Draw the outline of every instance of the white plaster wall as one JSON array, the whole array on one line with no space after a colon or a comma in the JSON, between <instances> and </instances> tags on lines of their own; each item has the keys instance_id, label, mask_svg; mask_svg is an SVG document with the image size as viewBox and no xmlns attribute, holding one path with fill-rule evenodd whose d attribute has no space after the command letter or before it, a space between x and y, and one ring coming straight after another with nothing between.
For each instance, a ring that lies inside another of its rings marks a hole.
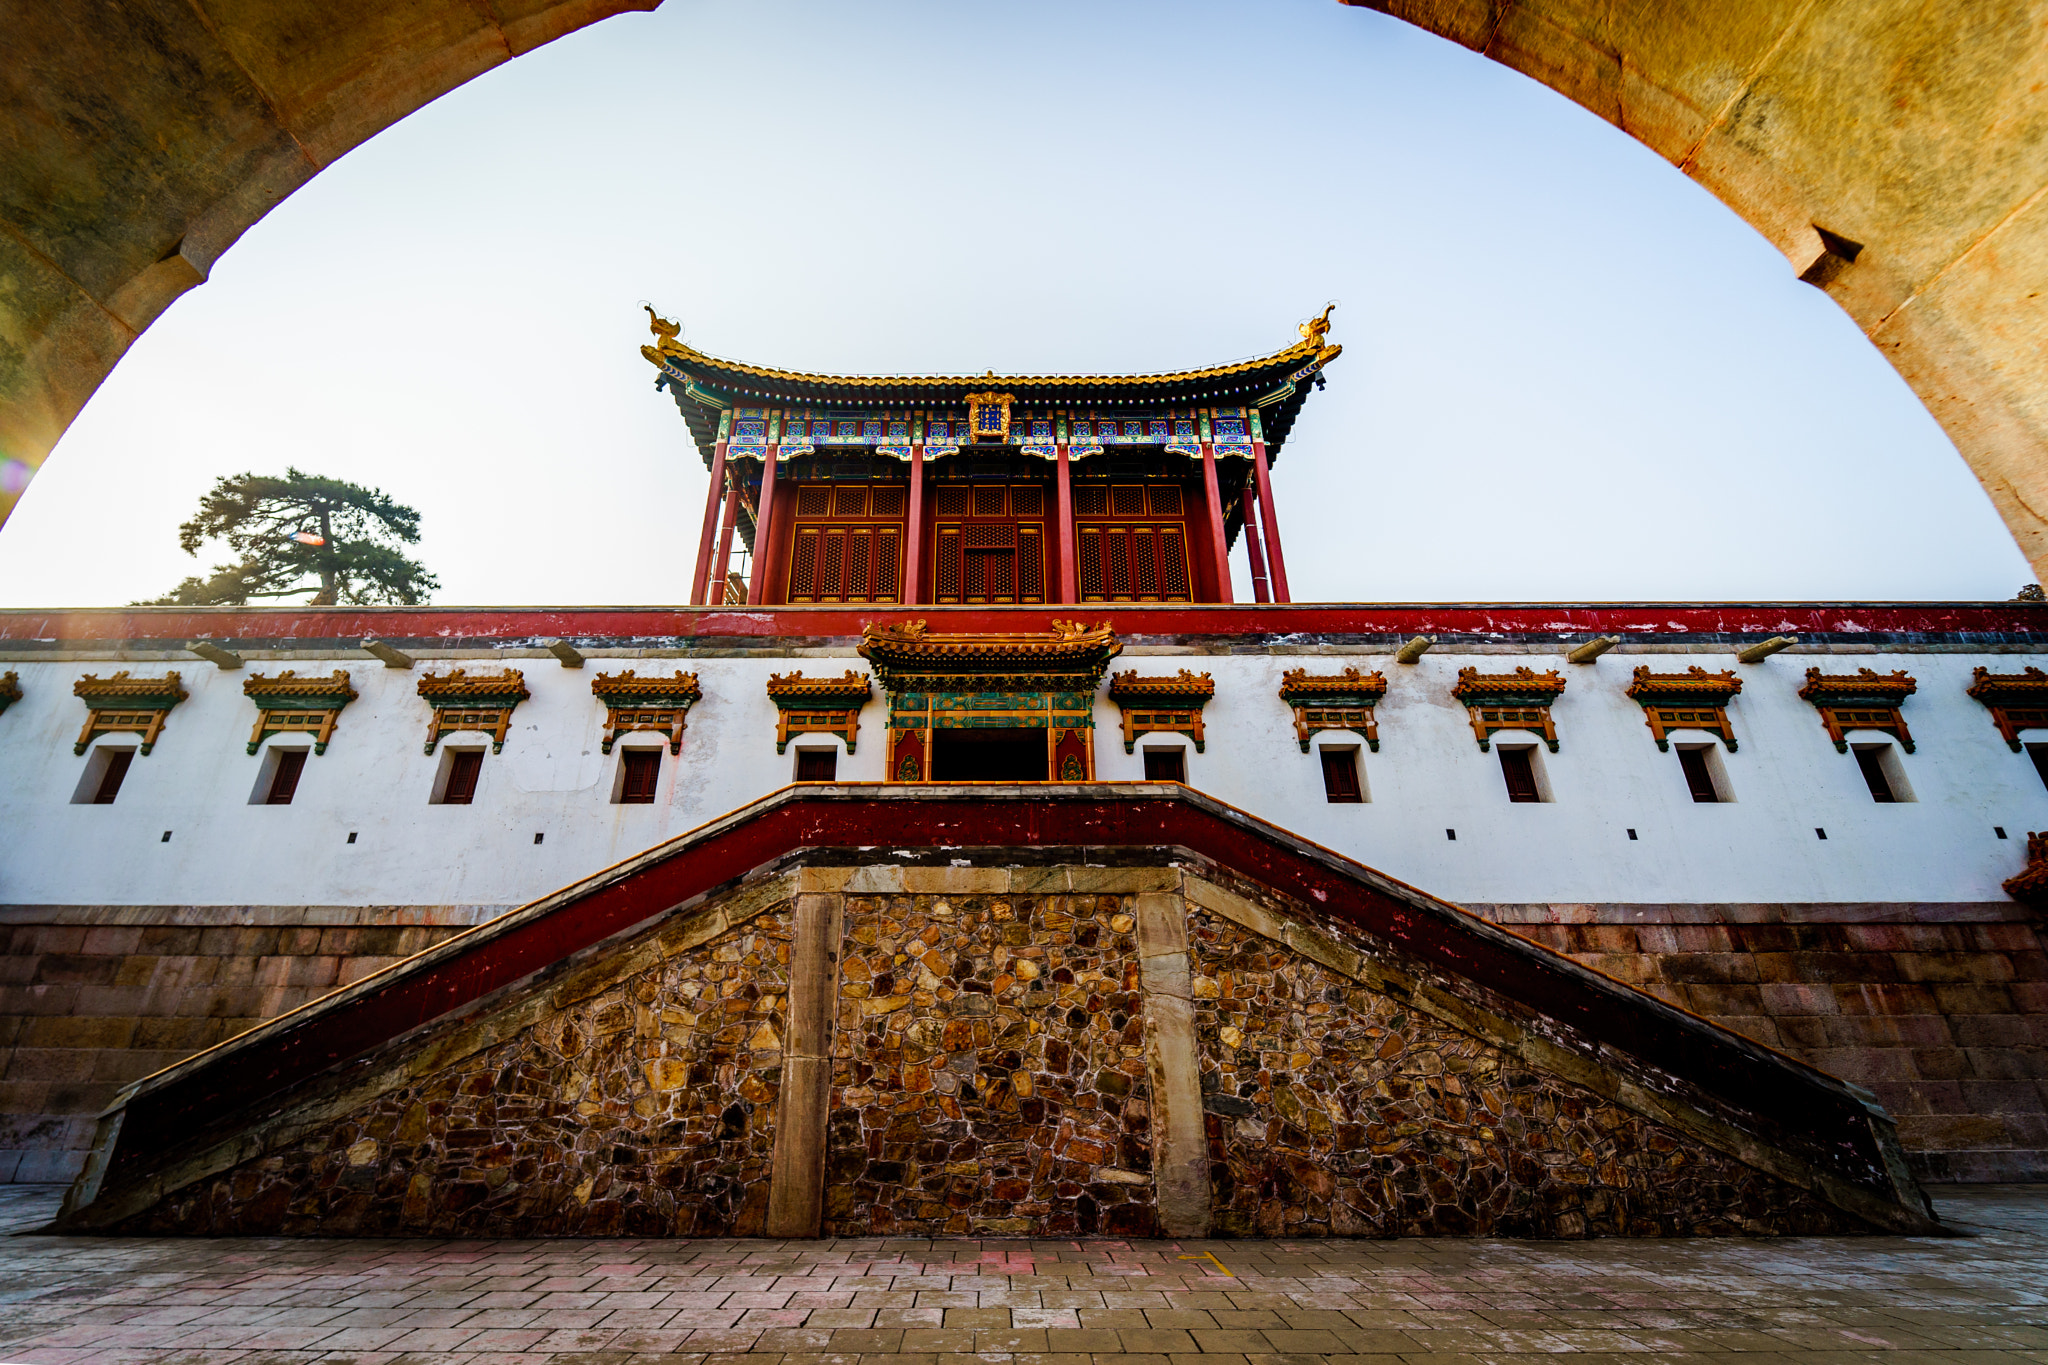
<instances>
[{"instance_id":1,"label":"white plaster wall","mask_svg":"<svg viewBox=\"0 0 2048 1365\"><path fill-rule=\"evenodd\" d=\"M1190 784L1437 895L1464 901L1658 902L1999 900L2000 882L2023 866L2026 830L2048 828L2048 794L2028 757L2007 750L1982 706L1963 695L1976 663L2011 673L2041 658L1936 653L1784 655L1747 667L1724 655L1612 653L1588 667L1541 655L1432 653L1411 667L1383 655L1187 656L1129 650L1114 667L1168 675L1183 665L1215 677L1205 753L1186 752ZM815 676L862 665L849 651L841 658L592 659L576 671L546 659L516 658L533 696L518 708L502 754L486 754L474 805L430 805L439 756L422 753L428 710L414 690L421 671L496 667L491 660L426 661L411 672L356 659L263 661L226 673L204 663L11 663L27 695L0 718L0 904L520 904L790 782L798 746L839 745L810 735L776 755L767 676L799 666ZM1837 754L1813 708L1795 695L1809 665L1835 672L1906 668L1920 683L1904 711L1919 751L1900 756L1917 800L1888 806L1871 801L1852 755ZM310 757L291 806L249 805L264 758L243 752L255 712L239 688L249 672L289 668L323 674L344 666L358 690L326 755ZM1501 672L1521 664L1561 670L1570 684L1553 708L1562 750L1540 753L1553 802L1511 804L1495 753L1482 753L1449 690L1460 666ZM1733 802L1693 803L1674 752L1660 752L1625 688L1637 663L1665 671L1735 667L1747 685L1730 709L1740 748L1722 759ZM85 715L71 682L125 666L142 675L178 668L192 697L173 711L153 754L136 758L114 805L72 805L86 759L70 752ZM588 691L592 675L624 669L696 672L705 696L692 710L680 760L666 754L655 805L612 805L619 752L599 754L604 712ZM1335 673L1348 663L1388 675L1378 754L1358 745L1369 801L1353 806L1326 803L1317 756L1300 753L1277 689L1287 668ZM1125 756L1116 706L1097 701L1097 774L1108 781L1143 778L1142 746L1183 742L1155 735ZM883 779L886 709L879 695L864 709L857 752L839 757L841 781Z\"/></svg>"}]
</instances>

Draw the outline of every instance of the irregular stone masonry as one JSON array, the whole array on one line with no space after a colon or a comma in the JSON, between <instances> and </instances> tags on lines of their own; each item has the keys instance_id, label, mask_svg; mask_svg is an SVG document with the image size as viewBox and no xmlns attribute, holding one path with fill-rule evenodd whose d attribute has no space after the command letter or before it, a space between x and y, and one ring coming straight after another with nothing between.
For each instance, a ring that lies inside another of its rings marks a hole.
<instances>
[{"instance_id":1,"label":"irregular stone masonry","mask_svg":"<svg viewBox=\"0 0 2048 1365\"><path fill-rule=\"evenodd\" d=\"M742 886L547 972L491 1006L265 1108L264 1125L207 1150L170 1151L163 1196L113 1225L128 1233L444 1236L760 1236L782 1206L814 1208L774 1182L821 1178L824 1233L917 1237L964 1231L1052 1236L1153 1236L1165 1223L1159 1189L1174 1188L1172 1219L1222 1236L1695 1235L1861 1231L1862 1223L1796 1188L1587 1089L1613 1060L1579 1059L1570 1081L1446 1022L1363 984L1381 970L1315 928L1171 865L1130 868L802 868ZM790 1041L790 1004L836 981L829 1089L786 1088L784 1075L812 1053ZM819 1165L781 1145L788 1130L818 1134ZM803 914L839 935L804 948ZM1203 1125L1169 1122L1201 1095Z\"/></svg>"},{"instance_id":2,"label":"irregular stone masonry","mask_svg":"<svg viewBox=\"0 0 2048 1365\"><path fill-rule=\"evenodd\" d=\"M1855 1231L1854 1221L1740 1162L1706 1149L1568 1083L1540 1074L1502 1052L1211 915L1198 912L1189 931L1217 1236L1682 1236Z\"/></svg>"},{"instance_id":3,"label":"irregular stone masonry","mask_svg":"<svg viewBox=\"0 0 2048 1365\"><path fill-rule=\"evenodd\" d=\"M273 1154L184 1188L122 1230L135 1233L507 1236L749 1236L762 1232L780 1078L792 929L786 907L544 1016L514 1038L470 1055Z\"/></svg>"},{"instance_id":4,"label":"irregular stone masonry","mask_svg":"<svg viewBox=\"0 0 2048 1365\"><path fill-rule=\"evenodd\" d=\"M1148 1102L1132 896L907 896L849 897L828 1155L826 1230L830 1235L1059 1234L1146 1236L1155 1232Z\"/></svg>"}]
</instances>

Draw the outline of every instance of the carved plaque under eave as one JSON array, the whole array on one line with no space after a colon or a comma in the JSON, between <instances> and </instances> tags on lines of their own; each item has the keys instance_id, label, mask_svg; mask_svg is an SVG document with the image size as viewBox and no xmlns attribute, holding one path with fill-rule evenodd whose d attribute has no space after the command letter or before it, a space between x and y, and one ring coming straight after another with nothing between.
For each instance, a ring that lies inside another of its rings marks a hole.
<instances>
[{"instance_id":1,"label":"carved plaque under eave","mask_svg":"<svg viewBox=\"0 0 2048 1365\"><path fill-rule=\"evenodd\" d=\"M641 678L632 670L617 674L598 674L592 681L591 692L607 709L601 752L609 754L620 735L636 732L657 732L667 735L671 755L679 755L688 710L702 695L696 674L679 671L669 678L653 677Z\"/></svg>"},{"instance_id":2,"label":"carved plaque under eave","mask_svg":"<svg viewBox=\"0 0 2048 1365\"><path fill-rule=\"evenodd\" d=\"M2022 750L2019 732L2027 729L2048 728L2048 672L2030 665L2021 674L1993 674L1981 665L1974 670L1974 681L1966 694L1988 707L1998 731L2013 752Z\"/></svg>"},{"instance_id":3,"label":"carved plaque under eave","mask_svg":"<svg viewBox=\"0 0 2048 1365\"><path fill-rule=\"evenodd\" d=\"M1342 674L1312 675L1305 668L1285 671L1278 696L1292 708L1296 736L1301 752L1309 753L1313 734L1324 731L1350 731L1363 737L1374 753L1380 749L1374 708L1388 690L1385 676L1377 670L1364 674L1356 667L1347 667Z\"/></svg>"},{"instance_id":4,"label":"carved plaque under eave","mask_svg":"<svg viewBox=\"0 0 2048 1365\"><path fill-rule=\"evenodd\" d=\"M501 752L515 706L531 696L519 670L507 669L495 674L470 674L460 668L447 675L421 677L417 686L418 693L433 708L425 753L432 754L441 737L464 729L488 731L493 734L493 753Z\"/></svg>"},{"instance_id":5,"label":"carved plaque under eave","mask_svg":"<svg viewBox=\"0 0 2048 1365\"><path fill-rule=\"evenodd\" d=\"M1815 706L1838 752L1848 752L1847 731L1859 729L1891 733L1907 753L1914 753L1915 746L1898 707L1917 690L1917 681L1901 669L1884 676L1866 667L1851 675L1825 675L1817 668L1810 668L1798 696Z\"/></svg>"},{"instance_id":6,"label":"carved plaque under eave","mask_svg":"<svg viewBox=\"0 0 2048 1365\"><path fill-rule=\"evenodd\" d=\"M830 733L843 739L849 756L856 751L859 712L873 693L867 678L850 669L840 678L806 678L800 671L789 675L770 674L766 693L778 708L776 753L783 754L791 736L804 733Z\"/></svg>"},{"instance_id":7,"label":"carved plaque under eave","mask_svg":"<svg viewBox=\"0 0 2048 1365\"><path fill-rule=\"evenodd\" d=\"M258 707L258 716L246 749L248 754L255 755L265 738L282 733L307 733L314 736L314 755L323 754L333 735L341 709L358 697L345 670L336 669L328 678L300 677L291 669L273 677L254 675L245 681L243 691Z\"/></svg>"},{"instance_id":8,"label":"carved plaque under eave","mask_svg":"<svg viewBox=\"0 0 2048 1365\"><path fill-rule=\"evenodd\" d=\"M1451 694L1467 706L1474 731L1482 751L1489 751L1492 734L1502 730L1520 729L1540 732L1551 752L1558 752L1559 744L1550 710L1551 703L1565 690L1566 682L1553 668L1540 674L1523 665L1510 674L1480 674L1475 666L1461 669Z\"/></svg>"},{"instance_id":9,"label":"carved plaque under eave","mask_svg":"<svg viewBox=\"0 0 2048 1365\"><path fill-rule=\"evenodd\" d=\"M1210 673L1196 674L1182 668L1176 676L1143 678L1134 670L1112 677L1106 695L1120 707L1125 753L1133 753L1136 739L1146 733L1163 732L1179 733L1191 739L1198 753L1205 751L1204 706L1216 690Z\"/></svg>"},{"instance_id":10,"label":"carved plaque under eave","mask_svg":"<svg viewBox=\"0 0 2048 1365\"><path fill-rule=\"evenodd\" d=\"M84 700L88 708L88 718L74 747L74 754L82 755L96 736L113 733L135 733L141 735L140 753L147 757L161 733L170 710L190 695L182 688L181 673L174 671L160 678L135 678L125 669L103 680L96 675L86 675L74 682L74 694Z\"/></svg>"},{"instance_id":11,"label":"carved plaque under eave","mask_svg":"<svg viewBox=\"0 0 2048 1365\"><path fill-rule=\"evenodd\" d=\"M1654 674L1647 665L1635 668L1631 685L1625 692L1644 709L1646 725L1652 730L1658 749L1668 751L1670 730L1682 728L1706 730L1720 736L1729 752L1737 751L1737 742L1724 707L1742 688L1743 682L1731 669L1713 674L1694 664L1684 673Z\"/></svg>"}]
</instances>

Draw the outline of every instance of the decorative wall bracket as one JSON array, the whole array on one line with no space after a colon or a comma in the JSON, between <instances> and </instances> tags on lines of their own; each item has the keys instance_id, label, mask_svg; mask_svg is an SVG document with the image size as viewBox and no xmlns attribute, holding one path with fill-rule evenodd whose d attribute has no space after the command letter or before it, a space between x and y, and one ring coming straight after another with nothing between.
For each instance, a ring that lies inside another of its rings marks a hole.
<instances>
[{"instance_id":1,"label":"decorative wall bracket","mask_svg":"<svg viewBox=\"0 0 2048 1365\"><path fill-rule=\"evenodd\" d=\"M1703 729L1718 735L1730 753L1737 751L1737 741L1725 711L1726 704L1742 690L1743 683L1731 669L1711 674L1695 664L1684 673L1657 674L1644 665L1636 668L1626 695L1639 702L1660 751L1669 750L1669 731L1679 728Z\"/></svg>"},{"instance_id":2,"label":"decorative wall bracket","mask_svg":"<svg viewBox=\"0 0 2048 1365\"><path fill-rule=\"evenodd\" d=\"M2048 728L2048 673L2031 665L2019 674L1993 674L1980 665L1974 671L1974 681L1966 694L1987 706L1999 732L2013 752L2020 752L2023 748L2018 732L2027 729Z\"/></svg>"},{"instance_id":3,"label":"decorative wall bracket","mask_svg":"<svg viewBox=\"0 0 2048 1365\"><path fill-rule=\"evenodd\" d=\"M12 704L21 700L23 696L20 686L17 672L10 671L0 676L0 715L4 713Z\"/></svg>"},{"instance_id":4,"label":"decorative wall bracket","mask_svg":"<svg viewBox=\"0 0 2048 1365\"><path fill-rule=\"evenodd\" d=\"M424 752L432 754L441 737L460 730L483 730L493 732L493 753L501 752L515 706L530 696L519 670L505 669L501 673L471 675L460 668L447 675L421 677L416 688L433 710Z\"/></svg>"},{"instance_id":5,"label":"decorative wall bracket","mask_svg":"<svg viewBox=\"0 0 2048 1365\"><path fill-rule=\"evenodd\" d=\"M1550 710L1551 703L1565 690L1566 682L1554 669L1540 674L1523 665L1510 674L1480 674L1475 666L1461 669L1451 694L1468 707L1471 723L1482 751L1490 751L1491 736L1500 730L1523 729L1541 733L1551 753L1559 750L1559 744Z\"/></svg>"},{"instance_id":6,"label":"decorative wall bracket","mask_svg":"<svg viewBox=\"0 0 2048 1365\"><path fill-rule=\"evenodd\" d=\"M1825 675L1817 668L1810 668L1798 696L1816 707L1838 752L1848 752L1847 732L1854 729L1875 730L1894 735L1908 754L1916 748L1898 708L1906 698L1917 690L1917 681L1901 669L1885 676L1863 667L1854 675Z\"/></svg>"},{"instance_id":7,"label":"decorative wall bracket","mask_svg":"<svg viewBox=\"0 0 2048 1365\"><path fill-rule=\"evenodd\" d=\"M2027 837L2027 865L2021 872L2003 882L2002 886L2006 893L2022 903L2037 906L2048 905L2048 832L2030 832Z\"/></svg>"},{"instance_id":8,"label":"decorative wall bracket","mask_svg":"<svg viewBox=\"0 0 2048 1365\"><path fill-rule=\"evenodd\" d=\"M678 670L672 678L639 678L633 670L617 674L599 674L592 680L591 692L607 709L601 752L609 755L620 735L636 732L655 732L667 735L671 754L679 756L688 710L702 695L696 675Z\"/></svg>"},{"instance_id":9,"label":"decorative wall bracket","mask_svg":"<svg viewBox=\"0 0 2048 1365\"><path fill-rule=\"evenodd\" d=\"M1112 677L1106 695L1121 708L1124 750L1133 754L1137 737L1152 732L1179 733L1191 739L1198 753L1205 752L1203 705L1214 695L1215 687L1210 673L1196 674L1182 668L1175 677L1141 678L1135 670Z\"/></svg>"},{"instance_id":10,"label":"decorative wall bracket","mask_svg":"<svg viewBox=\"0 0 2048 1365\"><path fill-rule=\"evenodd\" d=\"M147 757L161 733L170 709L189 696L181 684L181 674L174 671L160 678L135 678L125 669L105 679L86 674L74 683L74 694L84 700L88 708L88 718L73 751L81 756L96 736L114 733L135 733L141 735L140 753Z\"/></svg>"},{"instance_id":11,"label":"decorative wall bracket","mask_svg":"<svg viewBox=\"0 0 2048 1365\"><path fill-rule=\"evenodd\" d=\"M803 733L830 733L843 739L849 756L856 751L859 712L873 693L867 678L850 669L840 678L806 678L800 671L789 675L770 674L766 693L778 708L776 753L783 754L791 736Z\"/></svg>"},{"instance_id":12,"label":"decorative wall bracket","mask_svg":"<svg viewBox=\"0 0 2048 1365\"><path fill-rule=\"evenodd\" d=\"M300 677L290 669L272 678L257 674L247 679L242 690L258 707L258 716L246 752L253 756L268 736L284 733L311 733L314 737L313 753L324 754L334 732L341 709L358 696L345 671L337 668L328 678Z\"/></svg>"},{"instance_id":13,"label":"decorative wall bracket","mask_svg":"<svg viewBox=\"0 0 2048 1365\"><path fill-rule=\"evenodd\" d=\"M1305 668L1285 671L1278 696L1292 708L1296 736L1301 752L1309 753L1313 734L1325 731L1349 731L1363 736L1373 753L1380 749L1374 709L1387 690L1386 678L1381 672L1361 673L1357 667L1347 667L1342 674L1312 675Z\"/></svg>"}]
</instances>

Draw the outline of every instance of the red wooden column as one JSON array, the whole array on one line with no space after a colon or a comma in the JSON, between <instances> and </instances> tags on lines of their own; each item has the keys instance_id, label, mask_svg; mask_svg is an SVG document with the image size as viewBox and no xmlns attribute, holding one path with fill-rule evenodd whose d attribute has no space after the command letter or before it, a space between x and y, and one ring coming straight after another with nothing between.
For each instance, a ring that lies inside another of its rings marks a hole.
<instances>
[{"instance_id":1,"label":"red wooden column","mask_svg":"<svg viewBox=\"0 0 2048 1365\"><path fill-rule=\"evenodd\" d=\"M1259 523L1256 510L1255 488L1247 488L1242 495L1244 530L1250 564L1252 585L1256 603L1266 603L1270 601L1266 565L1261 546Z\"/></svg>"},{"instance_id":2,"label":"red wooden column","mask_svg":"<svg viewBox=\"0 0 2048 1365\"><path fill-rule=\"evenodd\" d=\"M1058 580L1056 601L1061 604L1078 603L1078 547L1074 524L1070 471L1069 445L1063 441L1057 447L1056 491L1057 549Z\"/></svg>"},{"instance_id":3,"label":"red wooden column","mask_svg":"<svg viewBox=\"0 0 2048 1365\"><path fill-rule=\"evenodd\" d=\"M717 586L714 600L709 594L706 599L716 605L724 605L729 574L731 545L741 502L741 493L737 484L726 491L724 514L716 554L714 573Z\"/></svg>"},{"instance_id":4,"label":"red wooden column","mask_svg":"<svg viewBox=\"0 0 2048 1365\"><path fill-rule=\"evenodd\" d=\"M921 441L911 446L911 463L904 560L904 586L900 601L905 605L921 604L920 580L922 571L924 480L924 446Z\"/></svg>"},{"instance_id":5,"label":"red wooden column","mask_svg":"<svg viewBox=\"0 0 2048 1365\"><path fill-rule=\"evenodd\" d=\"M755 517L756 525L747 605L762 605L772 541L774 502L779 444L769 444L764 450L762 483Z\"/></svg>"},{"instance_id":6,"label":"red wooden column","mask_svg":"<svg viewBox=\"0 0 2048 1365\"><path fill-rule=\"evenodd\" d=\"M720 438L715 446L700 538L700 542L690 601L694 606L707 602L706 590L712 567L711 562L713 542L716 531L720 504L724 491L727 442Z\"/></svg>"},{"instance_id":7,"label":"red wooden column","mask_svg":"<svg viewBox=\"0 0 2048 1365\"><path fill-rule=\"evenodd\" d=\"M1253 462L1264 531L1273 600L1278 603L1288 603L1292 600L1288 585L1269 474L1266 446L1263 440L1255 440Z\"/></svg>"},{"instance_id":8,"label":"red wooden column","mask_svg":"<svg viewBox=\"0 0 2048 1365\"><path fill-rule=\"evenodd\" d=\"M1227 555L1227 546L1219 485L1212 445L1205 440L1201 445L1205 501L1212 551L1212 564L1217 583L1215 602L1228 604L1234 601Z\"/></svg>"}]
</instances>

